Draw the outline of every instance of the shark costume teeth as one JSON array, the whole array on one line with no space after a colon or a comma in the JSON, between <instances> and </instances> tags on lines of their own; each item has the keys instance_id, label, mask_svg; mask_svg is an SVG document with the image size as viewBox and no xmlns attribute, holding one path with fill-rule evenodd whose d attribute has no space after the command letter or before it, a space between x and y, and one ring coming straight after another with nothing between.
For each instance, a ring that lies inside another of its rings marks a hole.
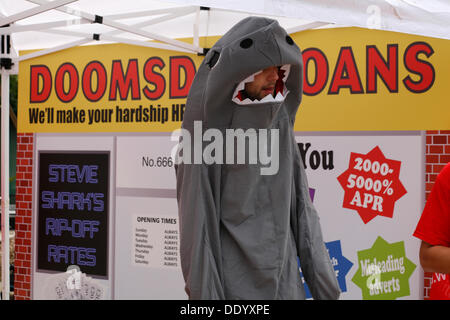
<instances>
[{"instance_id":1,"label":"shark costume teeth","mask_svg":"<svg viewBox=\"0 0 450 320\"><path fill-rule=\"evenodd\" d=\"M263 72L261 70L251 75L239 83L235 90L233 94L232 101L239 105L248 105L264 103L269 102L283 102L289 92L286 86L286 81L289 75L291 65L285 64L279 68L281 72L280 72L283 76L276 81L282 81L283 85L283 89L280 91L275 93L275 98L271 93L260 100L258 99L253 99L247 98L243 100L240 97L239 93L245 90L245 85L246 83L254 81L255 76Z\"/></svg>"}]
</instances>

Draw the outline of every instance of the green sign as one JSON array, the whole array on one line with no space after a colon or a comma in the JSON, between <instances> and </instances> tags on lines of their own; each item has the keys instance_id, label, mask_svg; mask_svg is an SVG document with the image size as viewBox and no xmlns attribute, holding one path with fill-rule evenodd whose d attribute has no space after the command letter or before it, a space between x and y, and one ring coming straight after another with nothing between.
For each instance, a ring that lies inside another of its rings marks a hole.
<instances>
[{"instance_id":1,"label":"green sign","mask_svg":"<svg viewBox=\"0 0 450 320\"><path fill-rule=\"evenodd\" d=\"M388 300L411 295L410 294L409 278L417 266L406 257L404 243L403 241L390 244L381 237L379 235L371 248L357 252L359 269L351 280L362 289L362 296L364 300Z\"/></svg>"}]
</instances>

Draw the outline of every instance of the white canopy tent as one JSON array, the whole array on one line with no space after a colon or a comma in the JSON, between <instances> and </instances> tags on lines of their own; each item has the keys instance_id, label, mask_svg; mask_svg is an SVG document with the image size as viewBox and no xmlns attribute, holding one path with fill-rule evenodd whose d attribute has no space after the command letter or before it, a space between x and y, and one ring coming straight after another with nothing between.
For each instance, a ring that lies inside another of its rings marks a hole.
<instances>
[{"instance_id":1,"label":"white canopy tent","mask_svg":"<svg viewBox=\"0 0 450 320\"><path fill-rule=\"evenodd\" d=\"M18 73L20 61L81 45L87 45L113 42L202 54L204 49L198 37L221 35L241 19L250 15L262 15L276 19L291 33L308 29L338 26L353 26L386 30L447 39L450 39L450 2L446 0L374 0L370 1L344 0L338 2L329 0L221 0L179 0L163 1L139 0L0 0L1 68L1 104L2 108L1 139L1 194L2 230L9 230L9 75ZM3 299L9 299L9 232L2 232L2 275ZM18 57L18 51L31 49L43 49ZM192 37L193 43L180 42L177 38ZM159 42L148 42L155 39Z\"/></svg>"}]
</instances>

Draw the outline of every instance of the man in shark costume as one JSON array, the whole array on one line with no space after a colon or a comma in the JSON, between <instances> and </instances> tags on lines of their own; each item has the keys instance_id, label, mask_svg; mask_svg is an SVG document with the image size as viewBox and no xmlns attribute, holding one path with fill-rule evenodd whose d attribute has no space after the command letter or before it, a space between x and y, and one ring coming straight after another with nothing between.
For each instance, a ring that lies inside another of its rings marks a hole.
<instances>
[{"instance_id":1,"label":"man in shark costume","mask_svg":"<svg viewBox=\"0 0 450 320\"><path fill-rule=\"evenodd\" d=\"M180 245L181 263L187 293L191 299L305 299L305 293L298 267L297 255L300 259L303 275L314 299L338 299L340 292L336 277L323 240L318 215L311 202L306 175L293 132L293 127L302 92L302 60L300 50L277 21L265 18L250 17L241 21L231 29L209 50L196 75L189 93L182 128L193 135L196 121L202 123L202 131L213 128L225 134L226 129L278 129L279 138L279 170L274 174L262 174L263 164L193 164L181 161L176 165L177 183L177 194L180 222ZM275 91L261 100L245 98L245 83L253 80L260 71L278 65L280 72ZM179 147L177 154L178 160L183 152Z\"/></svg>"}]
</instances>

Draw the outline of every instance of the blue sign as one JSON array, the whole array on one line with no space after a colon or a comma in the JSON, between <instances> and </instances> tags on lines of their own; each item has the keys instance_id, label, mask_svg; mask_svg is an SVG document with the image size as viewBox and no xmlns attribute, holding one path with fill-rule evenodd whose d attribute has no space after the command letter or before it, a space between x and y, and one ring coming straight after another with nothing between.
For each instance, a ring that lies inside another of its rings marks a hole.
<instances>
[{"instance_id":1,"label":"blue sign","mask_svg":"<svg viewBox=\"0 0 450 320\"><path fill-rule=\"evenodd\" d=\"M336 273L336 276L342 293L347 291L346 280L346 276L353 265L354 264L342 255L342 251L340 239L335 241L324 243L327 249L330 257L331 262ZM301 277L305 288L307 300L308 299L312 298L310 291L303 277L301 270L300 262L298 258L298 263Z\"/></svg>"}]
</instances>

